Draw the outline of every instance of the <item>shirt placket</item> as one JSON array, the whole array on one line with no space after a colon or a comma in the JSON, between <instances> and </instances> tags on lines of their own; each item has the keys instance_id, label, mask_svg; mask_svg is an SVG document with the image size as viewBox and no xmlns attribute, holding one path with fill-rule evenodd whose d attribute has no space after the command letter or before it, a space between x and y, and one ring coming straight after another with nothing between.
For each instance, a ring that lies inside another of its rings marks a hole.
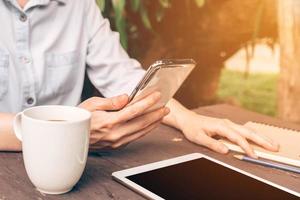
<instances>
[{"instance_id":1,"label":"shirt placket","mask_svg":"<svg viewBox=\"0 0 300 200\"><path fill-rule=\"evenodd\" d=\"M21 86L22 90L21 90L23 95L22 96L23 108L25 108L33 106L36 104L35 83L34 77L32 57L30 50L30 20L28 16L25 12L18 10L16 13L16 24L15 28L16 44L17 53L19 61L19 68L21 72L22 76L22 82Z\"/></svg>"}]
</instances>

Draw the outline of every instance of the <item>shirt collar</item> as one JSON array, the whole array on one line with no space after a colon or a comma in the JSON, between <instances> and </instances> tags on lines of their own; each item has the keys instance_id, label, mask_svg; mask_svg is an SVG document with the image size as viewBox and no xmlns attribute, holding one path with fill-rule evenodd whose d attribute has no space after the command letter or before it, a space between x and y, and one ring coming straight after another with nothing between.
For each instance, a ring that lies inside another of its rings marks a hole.
<instances>
[{"instance_id":1,"label":"shirt collar","mask_svg":"<svg viewBox=\"0 0 300 200\"><path fill-rule=\"evenodd\" d=\"M33 1L37 4L49 4L50 1L56 1L63 4L66 4L68 0L31 0L28 2Z\"/></svg>"},{"instance_id":2,"label":"shirt collar","mask_svg":"<svg viewBox=\"0 0 300 200\"><path fill-rule=\"evenodd\" d=\"M54 1L57 1L64 4L66 4L68 2L68 0L54 0ZM53 0L52 0L53 1Z\"/></svg>"},{"instance_id":3,"label":"shirt collar","mask_svg":"<svg viewBox=\"0 0 300 200\"><path fill-rule=\"evenodd\" d=\"M48 5L51 1L56 1L60 4L64 5L69 1L67 0L29 0L24 9L22 11L17 2L17 0L3 0L9 2L11 4L21 11L24 12L25 12L29 9L36 6L44 6Z\"/></svg>"},{"instance_id":4,"label":"shirt collar","mask_svg":"<svg viewBox=\"0 0 300 200\"><path fill-rule=\"evenodd\" d=\"M45 4L49 3L51 1L56 1L60 3L66 4L68 1L69 0L32 0L30 1L35 1L36 3ZM16 1L14 0L3 0L11 3L12 3Z\"/></svg>"}]
</instances>

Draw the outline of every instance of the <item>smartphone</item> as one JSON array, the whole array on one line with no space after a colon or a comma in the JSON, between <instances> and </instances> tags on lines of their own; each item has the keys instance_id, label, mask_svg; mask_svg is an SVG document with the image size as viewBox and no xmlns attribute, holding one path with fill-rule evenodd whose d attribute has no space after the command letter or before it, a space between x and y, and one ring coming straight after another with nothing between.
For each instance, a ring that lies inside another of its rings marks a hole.
<instances>
[{"instance_id":1,"label":"smartphone","mask_svg":"<svg viewBox=\"0 0 300 200\"><path fill-rule=\"evenodd\" d=\"M171 99L194 68L196 66L196 62L192 59L165 59L157 61L150 66L141 81L140 81L132 92L129 98L129 105L140 100L144 98L155 91L159 91L162 95L160 101L148 111L153 111L166 105L169 100Z\"/></svg>"}]
</instances>

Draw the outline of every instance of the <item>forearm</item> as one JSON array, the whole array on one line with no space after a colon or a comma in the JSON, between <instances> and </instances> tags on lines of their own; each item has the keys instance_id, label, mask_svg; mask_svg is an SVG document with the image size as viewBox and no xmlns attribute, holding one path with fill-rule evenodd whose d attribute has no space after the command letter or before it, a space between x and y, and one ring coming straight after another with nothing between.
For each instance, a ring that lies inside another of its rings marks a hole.
<instances>
[{"instance_id":1,"label":"forearm","mask_svg":"<svg viewBox=\"0 0 300 200\"><path fill-rule=\"evenodd\" d=\"M192 114L194 114L194 112L189 110L186 108L176 100L175 99L171 99L166 106L170 109L170 113L165 118L164 116L163 123L170 126L171 126L180 130L182 130L182 128L184 124L186 119Z\"/></svg>"},{"instance_id":2,"label":"forearm","mask_svg":"<svg viewBox=\"0 0 300 200\"><path fill-rule=\"evenodd\" d=\"M21 151L21 143L16 137L13 131L13 124L14 114L4 113L0 113L0 151Z\"/></svg>"}]
</instances>

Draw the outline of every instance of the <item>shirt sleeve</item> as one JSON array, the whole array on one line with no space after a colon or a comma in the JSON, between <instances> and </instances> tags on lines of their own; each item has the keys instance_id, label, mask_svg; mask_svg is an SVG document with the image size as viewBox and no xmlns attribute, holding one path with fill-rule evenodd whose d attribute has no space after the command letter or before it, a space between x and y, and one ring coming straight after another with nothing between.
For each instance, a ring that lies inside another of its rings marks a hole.
<instances>
[{"instance_id":1,"label":"shirt sleeve","mask_svg":"<svg viewBox=\"0 0 300 200\"><path fill-rule=\"evenodd\" d=\"M103 18L100 11L95 2L95 0L88 0L86 13L87 21L88 39L89 37L87 52L86 62L88 66L87 69L87 73L89 78L95 87L106 97L114 96L126 93L126 94L130 94L133 89L143 76L145 72L142 68L139 62L134 59L131 59L121 45L119 39L119 33L112 31L108 20Z\"/></svg>"}]
</instances>

